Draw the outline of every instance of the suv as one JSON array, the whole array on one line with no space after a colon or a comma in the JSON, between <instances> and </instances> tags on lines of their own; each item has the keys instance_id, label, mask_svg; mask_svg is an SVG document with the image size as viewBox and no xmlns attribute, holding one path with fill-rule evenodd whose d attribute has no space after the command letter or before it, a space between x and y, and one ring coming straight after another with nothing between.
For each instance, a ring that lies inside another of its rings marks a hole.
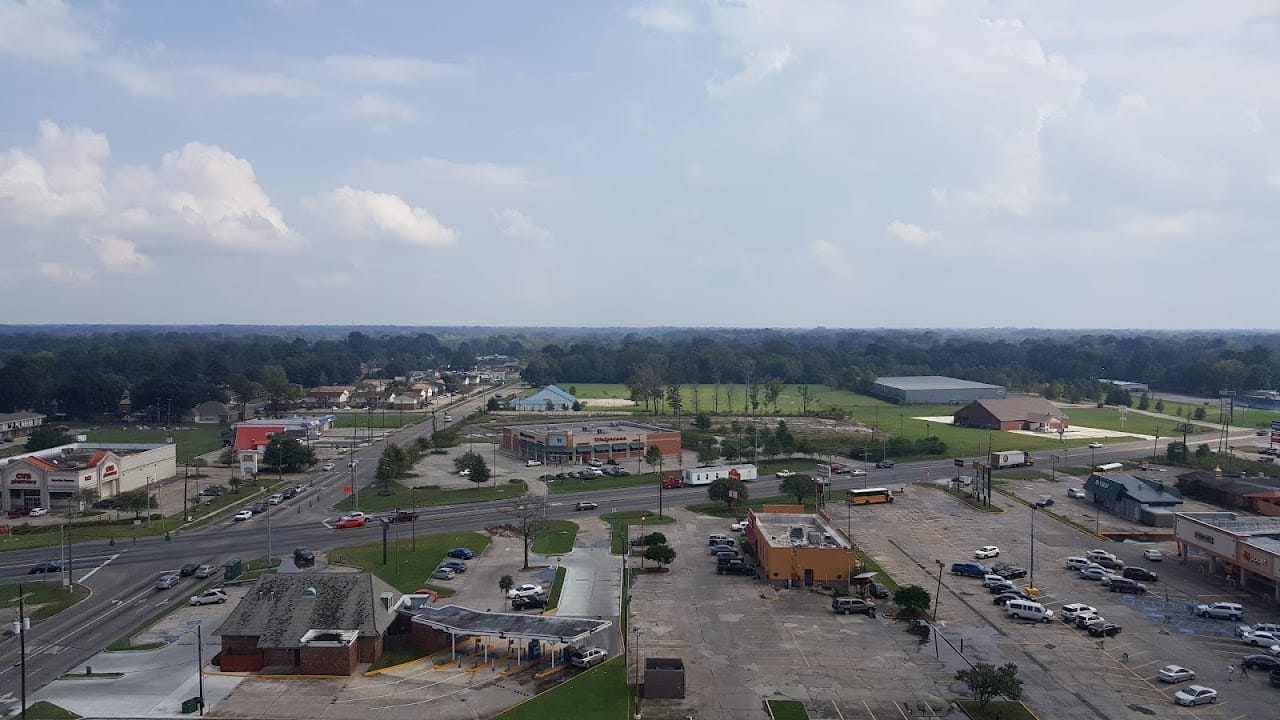
<instances>
[{"instance_id":1,"label":"suv","mask_svg":"<svg viewBox=\"0 0 1280 720\"><path fill-rule=\"evenodd\" d=\"M894 462L890 460L882 460L876 463L875 467L881 469L890 469L894 467Z\"/></svg>"},{"instance_id":2,"label":"suv","mask_svg":"<svg viewBox=\"0 0 1280 720\"><path fill-rule=\"evenodd\" d=\"M1113 578L1110 583L1109 588L1111 592L1117 592L1141 595L1145 595L1147 591L1146 585L1134 581L1126 578Z\"/></svg>"},{"instance_id":3,"label":"suv","mask_svg":"<svg viewBox=\"0 0 1280 720\"><path fill-rule=\"evenodd\" d=\"M584 501L576 503L575 508L576 511L590 510L594 510L598 508L598 504L594 502Z\"/></svg>"},{"instance_id":4,"label":"suv","mask_svg":"<svg viewBox=\"0 0 1280 720\"><path fill-rule=\"evenodd\" d=\"M1203 618L1228 619L1234 621L1238 621L1243 615L1244 611L1243 606L1237 603L1227 602L1216 602L1209 604L1202 604L1195 607L1195 614Z\"/></svg>"},{"instance_id":5,"label":"suv","mask_svg":"<svg viewBox=\"0 0 1280 720\"><path fill-rule=\"evenodd\" d=\"M606 660L608 656L604 649L597 647L582 649L574 649L570 654L570 664L575 667L584 668L589 668Z\"/></svg>"},{"instance_id":6,"label":"suv","mask_svg":"<svg viewBox=\"0 0 1280 720\"><path fill-rule=\"evenodd\" d=\"M717 574L723 574L754 575L756 571L755 568L740 558L732 558L721 564L718 561L717 568Z\"/></svg>"},{"instance_id":7,"label":"suv","mask_svg":"<svg viewBox=\"0 0 1280 720\"><path fill-rule=\"evenodd\" d=\"M849 597L833 597L831 604L832 610L837 614L861 613L874 618L876 614L876 605L865 600Z\"/></svg>"},{"instance_id":8,"label":"suv","mask_svg":"<svg viewBox=\"0 0 1280 720\"><path fill-rule=\"evenodd\" d=\"M1122 577L1132 580L1149 582L1158 580L1158 574L1154 572L1141 567L1125 567L1122 572Z\"/></svg>"},{"instance_id":9,"label":"suv","mask_svg":"<svg viewBox=\"0 0 1280 720\"><path fill-rule=\"evenodd\" d=\"M293 554L295 565L314 563L315 559L314 551L304 547L298 547L293 550Z\"/></svg>"}]
</instances>

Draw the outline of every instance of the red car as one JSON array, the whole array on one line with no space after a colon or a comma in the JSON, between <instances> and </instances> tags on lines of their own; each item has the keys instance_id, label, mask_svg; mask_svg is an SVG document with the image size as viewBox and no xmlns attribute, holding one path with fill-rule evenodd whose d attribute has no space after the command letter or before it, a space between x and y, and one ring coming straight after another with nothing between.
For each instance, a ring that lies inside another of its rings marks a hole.
<instances>
[{"instance_id":1,"label":"red car","mask_svg":"<svg viewBox=\"0 0 1280 720\"><path fill-rule=\"evenodd\" d=\"M363 517L356 517L354 518L343 518L337 521L336 527L340 529L362 527L366 525L366 519Z\"/></svg>"},{"instance_id":2,"label":"red car","mask_svg":"<svg viewBox=\"0 0 1280 720\"><path fill-rule=\"evenodd\" d=\"M661 484L663 489L681 488L685 485L680 477L666 477L662 479Z\"/></svg>"}]
</instances>

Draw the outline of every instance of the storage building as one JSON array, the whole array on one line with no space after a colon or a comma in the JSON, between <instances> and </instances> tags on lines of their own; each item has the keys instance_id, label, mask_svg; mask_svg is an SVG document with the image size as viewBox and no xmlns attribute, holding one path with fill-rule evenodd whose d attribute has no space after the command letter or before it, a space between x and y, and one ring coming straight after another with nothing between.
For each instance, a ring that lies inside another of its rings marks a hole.
<instances>
[{"instance_id":1,"label":"storage building","mask_svg":"<svg viewBox=\"0 0 1280 720\"><path fill-rule=\"evenodd\" d=\"M910 376L906 377L879 377L872 386L870 393L899 404L962 404L981 399L993 399L1006 397L1007 392L1006 387L941 376Z\"/></svg>"}]
</instances>

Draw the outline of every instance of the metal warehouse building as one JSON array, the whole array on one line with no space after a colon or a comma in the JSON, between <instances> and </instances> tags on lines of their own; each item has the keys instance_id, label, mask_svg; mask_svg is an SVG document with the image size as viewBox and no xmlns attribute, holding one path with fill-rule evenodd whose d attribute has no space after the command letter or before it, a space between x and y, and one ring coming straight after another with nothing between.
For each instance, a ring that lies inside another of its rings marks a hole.
<instances>
[{"instance_id":1,"label":"metal warehouse building","mask_svg":"<svg viewBox=\"0 0 1280 720\"><path fill-rule=\"evenodd\" d=\"M1007 392L1006 387L941 376L911 376L907 377L882 377L877 379L870 389L871 394L901 404L964 404L977 400L1006 398Z\"/></svg>"}]
</instances>

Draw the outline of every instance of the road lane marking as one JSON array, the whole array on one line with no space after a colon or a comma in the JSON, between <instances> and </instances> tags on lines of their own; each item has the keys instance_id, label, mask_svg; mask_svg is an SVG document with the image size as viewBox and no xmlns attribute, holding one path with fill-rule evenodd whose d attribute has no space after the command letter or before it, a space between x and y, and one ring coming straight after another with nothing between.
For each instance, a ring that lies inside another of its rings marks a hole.
<instances>
[{"instance_id":1,"label":"road lane marking","mask_svg":"<svg viewBox=\"0 0 1280 720\"><path fill-rule=\"evenodd\" d=\"M120 556L120 552L108 557L96 567L84 575L79 580L81 583L85 582L97 572L111 562Z\"/></svg>"}]
</instances>

